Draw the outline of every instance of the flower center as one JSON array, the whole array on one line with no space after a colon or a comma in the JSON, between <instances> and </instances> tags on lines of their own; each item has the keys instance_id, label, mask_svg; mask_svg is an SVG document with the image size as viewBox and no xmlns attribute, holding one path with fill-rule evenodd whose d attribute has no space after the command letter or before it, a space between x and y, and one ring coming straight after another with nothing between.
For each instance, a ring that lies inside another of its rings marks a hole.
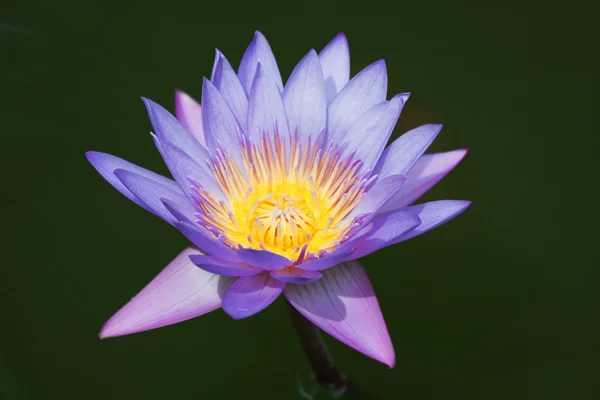
<instances>
[{"instance_id":1,"label":"flower center","mask_svg":"<svg viewBox=\"0 0 600 400\"><path fill-rule=\"evenodd\" d=\"M253 204L249 212L249 228L251 240L260 243L271 248L274 247L285 252L303 245L308 241L318 227L318 222L304 197L296 197L287 192L280 195L267 194ZM303 193L293 193L297 195Z\"/></svg>"},{"instance_id":2,"label":"flower center","mask_svg":"<svg viewBox=\"0 0 600 400\"><path fill-rule=\"evenodd\" d=\"M358 225L355 219L348 218L368 184L368 172L360 172L363 163L352 160L352 155L343 157L336 147L323 148L320 140L300 142L295 135L286 147L276 134L272 142L264 136L259 146L242 137L242 159L237 162L222 152L212 161L211 168L214 175L228 201L219 200L198 186L198 204L203 212L197 214L200 223L221 240L233 248L240 247L267 250L295 260L301 257L318 257L340 245Z\"/></svg>"}]
</instances>

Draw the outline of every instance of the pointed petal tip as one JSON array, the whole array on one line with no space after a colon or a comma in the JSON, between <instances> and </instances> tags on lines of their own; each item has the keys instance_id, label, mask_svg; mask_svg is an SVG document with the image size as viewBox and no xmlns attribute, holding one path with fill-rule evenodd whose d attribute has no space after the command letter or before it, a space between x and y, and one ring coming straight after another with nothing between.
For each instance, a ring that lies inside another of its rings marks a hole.
<instances>
[{"instance_id":1,"label":"pointed petal tip","mask_svg":"<svg viewBox=\"0 0 600 400\"><path fill-rule=\"evenodd\" d=\"M386 68L386 61L383 59L381 59L376 61L371 65L374 67L380 68L385 70Z\"/></svg>"},{"instance_id":2,"label":"pointed petal tip","mask_svg":"<svg viewBox=\"0 0 600 400\"><path fill-rule=\"evenodd\" d=\"M408 100L411 94L410 92L403 92L405 93L400 93L394 96L391 100L392 101L396 99L398 99L402 101L404 103Z\"/></svg>"},{"instance_id":3,"label":"pointed petal tip","mask_svg":"<svg viewBox=\"0 0 600 400\"><path fill-rule=\"evenodd\" d=\"M379 353L374 352L371 348L370 351L366 353L363 351L359 350L364 354L370 357L374 360L383 364L392 369L395 367L396 363L395 352L392 344L389 348L379 349Z\"/></svg>"},{"instance_id":4,"label":"pointed petal tip","mask_svg":"<svg viewBox=\"0 0 600 400\"><path fill-rule=\"evenodd\" d=\"M326 46L326 48L332 46L342 46L346 48L347 49L349 48L347 36L342 32L338 32L334 37Z\"/></svg>"}]
</instances>

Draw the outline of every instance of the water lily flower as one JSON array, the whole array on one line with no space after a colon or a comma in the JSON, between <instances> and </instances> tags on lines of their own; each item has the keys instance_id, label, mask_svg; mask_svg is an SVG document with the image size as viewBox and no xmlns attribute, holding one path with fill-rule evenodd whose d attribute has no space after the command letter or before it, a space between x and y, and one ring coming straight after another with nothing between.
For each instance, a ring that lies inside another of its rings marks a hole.
<instances>
[{"instance_id":1,"label":"water lily flower","mask_svg":"<svg viewBox=\"0 0 600 400\"><path fill-rule=\"evenodd\" d=\"M394 350L374 290L358 258L429 231L464 211L471 202L447 200L411 205L456 166L466 154L466 150L424 155L425 151L440 131L441 125L427 124L405 133L385 148L409 94L401 93L387 100L387 75L384 60L374 62L350 79L349 45L344 34L339 34L319 53L311 49L297 65L284 86L271 46L259 31L243 55L237 74L223 54L217 51L211 78L203 80L200 104L179 90L175 97L176 117L151 100L143 99L154 130L153 139L174 180L105 153L87 152L87 158L104 178L130 200L174 226L192 243L101 328L100 337L112 337L153 329L196 317L221 307L234 319L246 318L266 308L282 294L307 319L337 339L372 358L393 367L395 360Z\"/></svg>"}]
</instances>

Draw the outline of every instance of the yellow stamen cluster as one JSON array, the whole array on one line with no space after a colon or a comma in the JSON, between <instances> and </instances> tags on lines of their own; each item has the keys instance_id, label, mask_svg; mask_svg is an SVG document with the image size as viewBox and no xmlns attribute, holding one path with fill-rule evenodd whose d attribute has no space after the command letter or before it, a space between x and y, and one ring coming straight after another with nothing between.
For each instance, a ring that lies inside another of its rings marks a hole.
<instances>
[{"instance_id":1,"label":"yellow stamen cluster","mask_svg":"<svg viewBox=\"0 0 600 400\"><path fill-rule=\"evenodd\" d=\"M366 181L360 172L363 163L353 160L351 155L341 158L339 149L332 146L322 149L322 140L300 139L293 134L287 144L276 134L271 138L263 134L259 144L252 143L245 137L240 138L243 157L237 161L220 150L212 161L211 169L224 194L228 201L220 201L214 196L199 188L200 207L205 213L199 213L200 223L216 234L220 235L229 246L267 250L295 260L303 253L309 256L332 250L342 242L353 227L353 221L348 216L358 202L365 189Z\"/></svg>"}]
</instances>

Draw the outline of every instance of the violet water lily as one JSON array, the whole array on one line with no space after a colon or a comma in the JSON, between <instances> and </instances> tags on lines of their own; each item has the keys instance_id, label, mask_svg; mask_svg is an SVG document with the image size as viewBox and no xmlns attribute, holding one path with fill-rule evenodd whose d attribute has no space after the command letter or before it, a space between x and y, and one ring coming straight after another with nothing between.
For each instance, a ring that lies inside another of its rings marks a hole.
<instances>
[{"instance_id":1,"label":"violet water lily","mask_svg":"<svg viewBox=\"0 0 600 400\"><path fill-rule=\"evenodd\" d=\"M376 61L350 79L349 46L343 33L336 36L320 53L310 50L295 67L285 86L267 39L258 32L244 54L237 73L218 50L211 77L203 81L200 104L182 92L175 92L175 117L153 101L144 99L154 131L153 139L174 180L164 177L106 153L88 152L87 158L104 178L129 199L174 226L192 243L101 328L101 337L120 336L173 324L221 308L234 319L249 317L267 307L282 294L307 319L342 342L391 367L395 361L394 350L374 290L362 266L356 260L379 249L410 239L442 224L465 210L471 202L447 200L411 205L464 158L466 150L423 155L441 129L441 125L427 124L405 133L385 148L409 94L401 93L387 100L387 75L384 61Z\"/></svg>"}]
</instances>

